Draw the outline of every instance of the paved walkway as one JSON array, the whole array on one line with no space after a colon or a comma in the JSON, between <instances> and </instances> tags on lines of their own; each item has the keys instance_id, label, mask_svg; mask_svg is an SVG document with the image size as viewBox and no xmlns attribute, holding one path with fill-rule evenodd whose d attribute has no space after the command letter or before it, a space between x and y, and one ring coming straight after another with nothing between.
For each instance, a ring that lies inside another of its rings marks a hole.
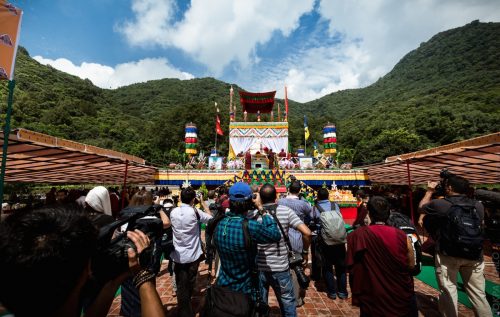
<instances>
[{"instance_id":1,"label":"paved walkway","mask_svg":"<svg viewBox=\"0 0 500 317\"><path fill-rule=\"evenodd\" d=\"M359 309L351 305L351 298L344 300L337 299L333 300L326 297L325 286L323 282L311 282L311 285L307 291L304 305L297 309L298 316L359 316ZM419 316L439 316L437 308L437 290L420 281L415 278L415 289L419 311ZM166 312L166 316L177 316L177 301L171 285L172 278L166 270L166 262L164 262L159 276L157 280L157 288ZM200 312L203 306L203 301L205 293L208 270L206 265L202 264L199 269L199 273L197 283L192 302L193 308L196 312ZM500 283L498 276L495 271L491 258L486 259L486 274L489 279L496 283ZM110 310L107 316L114 317L119 317L121 296L118 296L114 301ZM280 316L278 304L272 290L270 296L271 316ZM473 312L468 308L459 303L459 317L474 316Z\"/></svg>"}]
</instances>

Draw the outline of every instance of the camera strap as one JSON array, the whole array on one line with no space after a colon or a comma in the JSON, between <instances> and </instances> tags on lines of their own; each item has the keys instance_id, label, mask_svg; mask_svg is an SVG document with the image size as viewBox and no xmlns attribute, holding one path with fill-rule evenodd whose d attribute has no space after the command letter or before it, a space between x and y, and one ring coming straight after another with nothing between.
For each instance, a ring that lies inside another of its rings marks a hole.
<instances>
[{"instance_id":1,"label":"camera strap","mask_svg":"<svg viewBox=\"0 0 500 317\"><path fill-rule=\"evenodd\" d=\"M275 204L270 205L264 206L264 210L265 208L271 215L274 219L278 226L281 232L289 253L293 253L292 248L289 238L287 234L285 234L284 230L279 220L276 215L277 205Z\"/></svg>"},{"instance_id":2,"label":"camera strap","mask_svg":"<svg viewBox=\"0 0 500 317\"><path fill-rule=\"evenodd\" d=\"M257 253L256 245L253 244L250 233L248 225L248 219L244 218L242 222L242 226L244 239L245 250L250 251L251 253L251 258L255 260L250 262L249 268L250 270L252 287L255 292L256 296L256 302L259 303L262 299L260 292L258 275L259 273L255 262ZM213 224L213 231L211 237L213 240L213 236L216 232L216 228L220 221L227 218L226 216L219 217L221 218L216 218ZM208 267L207 287L211 286L212 261L210 261Z\"/></svg>"}]
</instances>

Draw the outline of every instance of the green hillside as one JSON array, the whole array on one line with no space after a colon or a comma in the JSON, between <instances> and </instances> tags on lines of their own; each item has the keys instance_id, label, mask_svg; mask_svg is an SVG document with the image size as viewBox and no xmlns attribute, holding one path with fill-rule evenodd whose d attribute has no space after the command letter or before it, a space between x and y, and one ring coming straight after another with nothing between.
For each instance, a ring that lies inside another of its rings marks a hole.
<instances>
[{"instance_id":1,"label":"green hillside","mask_svg":"<svg viewBox=\"0 0 500 317\"><path fill-rule=\"evenodd\" d=\"M322 141L321 129L328 121L336 123L340 152L355 151L354 162L358 164L379 161L388 156L448 143L500 130L500 23L480 23L476 21L463 27L440 33L404 57L391 72L369 87L337 92L307 103L290 102L290 141L293 147L303 144L303 115L307 113L311 137L308 142L308 150L313 140ZM20 47L16 67L16 87L14 99L13 127L22 127L49 134L142 156L155 165L162 166L179 159L183 149L184 125L188 122L195 122L199 129L199 143L206 152L213 146L215 134L214 128L215 102L219 105L225 136L218 139L218 148L227 153L228 104L230 84L211 78L187 80L165 79L132 85L113 90L100 89L87 80L83 80L40 64L31 58L25 49ZM7 86L4 81L0 86L1 114L5 113ZM235 103L239 105L238 96L235 92ZM235 91L240 87L233 85Z\"/></svg>"},{"instance_id":2,"label":"green hillside","mask_svg":"<svg viewBox=\"0 0 500 317\"><path fill-rule=\"evenodd\" d=\"M493 132L500 131L500 23L480 23L475 21L465 26L439 33L427 42L421 44L419 48L409 53L386 75L368 88L347 90L331 94L307 104L307 108L326 114L332 113L337 116L338 137L341 147L350 147L356 150L355 163L368 163L380 161L389 156L453 142Z\"/></svg>"}]
</instances>

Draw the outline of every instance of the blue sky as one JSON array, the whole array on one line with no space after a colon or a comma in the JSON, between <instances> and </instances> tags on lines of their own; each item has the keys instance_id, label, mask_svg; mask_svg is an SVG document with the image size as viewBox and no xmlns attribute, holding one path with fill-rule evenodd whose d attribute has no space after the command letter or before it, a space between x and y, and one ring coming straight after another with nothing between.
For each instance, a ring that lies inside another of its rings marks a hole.
<instances>
[{"instance_id":1,"label":"blue sky","mask_svg":"<svg viewBox=\"0 0 500 317\"><path fill-rule=\"evenodd\" d=\"M210 76L229 83L234 83L250 91L277 90L277 97L283 97L285 84L290 98L301 102L309 101L339 90L367 86L388 72L406 54L438 32L463 25L477 19L484 22L500 22L500 0L290 0L198 0L186 1L164 0L18 0L10 2L24 10L20 43L39 62L92 81L97 86L109 89L144 81L163 78L189 79Z\"/></svg>"}]
</instances>

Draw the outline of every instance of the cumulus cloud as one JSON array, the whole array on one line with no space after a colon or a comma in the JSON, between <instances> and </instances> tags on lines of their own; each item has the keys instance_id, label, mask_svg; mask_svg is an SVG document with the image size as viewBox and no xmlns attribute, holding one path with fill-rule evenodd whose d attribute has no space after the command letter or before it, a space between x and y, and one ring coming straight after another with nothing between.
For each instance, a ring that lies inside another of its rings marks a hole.
<instances>
[{"instance_id":1,"label":"cumulus cloud","mask_svg":"<svg viewBox=\"0 0 500 317\"><path fill-rule=\"evenodd\" d=\"M411 1L389 0L315 0L298 1L280 0L273 1L259 0L249 1L215 0L211 1L193 0L184 12L180 11L175 0L132 0L133 19L120 23L116 28L132 46L176 47L198 62L206 66L211 76L221 77L228 64L239 74L235 79L248 90L268 90L274 87L278 90L277 97L283 97L283 85L288 84L290 98L299 101L308 101L338 90L363 87L369 85L388 72L402 57L438 32L463 25L473 20L500 21L500 6L498 0L419 0ZM321 16L318 24L326 24L326 32L321 32L320 36L342 39L336 42L317 38L311 33L311 39L303 39L311 44L299 46L282 59L271 63L259 54L279 31L285 37L293 38L293 33L301 27L300 18L314 10Z\"/></svg>"},{"instance_id":2,"label":"cumulus cloud","mask_svg":"<svg viewBox=\"0 0 500 317\"><path fill-rule=\"evenodd\" d=\"M475 1L459 0L419 0L411 1L389 0L378 0L340 1L320 0L318 11L329 23L330 36L340 33L345 35L347 40L359 40L359 48L368 54L369 61L361 71L359 84L366 85L373 82L375 76L387 73L405 54L414 49L437 33L452 28L458 27L477 19L486 22L500 20L500 2L496 0L479 0Z\"/></svg>"},{"instance_id":3,"label":"cumulus cloud","mask_svg":"<svg viewBox=\"0 0 500 317\"><path fill-rule=\"evenodd\" d=\"M270 1L264 0L243 1L223 0L206 1L202 0L192 0L190 6L184 14L181 19L175 20L177 9L174 0L133 0L132 9L135 15L134 19L116 27L124 35L130 44L143 46L158 45L164 47L177 47L208 67L214 74L221 74L225 66L237 61L243 68L260 60L255 54L256 45L264 44L270 40L274 32L280 32L286 37L299 26L299 17L313 9L314 0L293 1L281 0Z\"/></svg>"},{"instance_id":4,"label":"cumulus cloud","mask_svg":"<svg viewBox=\"0 0 500 317\"><path fill-rule=\"evenodd\" d=\"M288 97L294 100L305 102L319 98L327 94L340 90L363 87L371 84L391 70L403 56L437 33L451 28L458 27L477 19L486 22L500 20L500 2L491 0L468 1L436 0L403 1L393 0L380 0L340 1L320 0L317 10L323 21L327 22L327 37L340 39L340 41L326 41L313 37L307 40L315 45L305 45L305 49L296 50L293 54L282 60L271 69L269 68L262 71L266 80L246 83L254 90L265 90L275 86L278 97L284 98L284 85L288 85Z\"/></svg>"},{"instance_id":5,"label":"cumulus cloud","mask_svg":"<svg viewBox=\"0 0 500 317\"><path fill-rule=\"evenodd\" d=\"M119 64L114 67L103 65L96 63L92 63L82 62L79 66L74 64L69 60L64 58L60 58L55 60L43 58L42 56L36 56L33 58L43 65L49 65L59 70L79 77L83 79L89 79L97 86L103 88L116 88L135 83L158 79L168 78L191 79L195 77L189 73L183 72L175 68L164 58L148 58L133 62Z\"/></svg>"},{"instance_id":6,"label":"cumulus cloud","mask_svg":"<svg viewBox=\"0 0 500 317\"><path fill-rule=\"evenodd\" d=\"M305 102L316 99L335 91L361 86L360 75L369 61L369 54L361 49L355 42L344 42L342 43L323 46L300 51L286 59L271 69L263 70L263 75L266 79L262 82L257 83L253 88L257 90L265 90L274 87L277 91L277 98L284 98L284 91L283 87L286 85L288 89L288 97L296 101ZM380 71L370 75L376 77L381 75Z\"/></svg>"}]
</instances>

